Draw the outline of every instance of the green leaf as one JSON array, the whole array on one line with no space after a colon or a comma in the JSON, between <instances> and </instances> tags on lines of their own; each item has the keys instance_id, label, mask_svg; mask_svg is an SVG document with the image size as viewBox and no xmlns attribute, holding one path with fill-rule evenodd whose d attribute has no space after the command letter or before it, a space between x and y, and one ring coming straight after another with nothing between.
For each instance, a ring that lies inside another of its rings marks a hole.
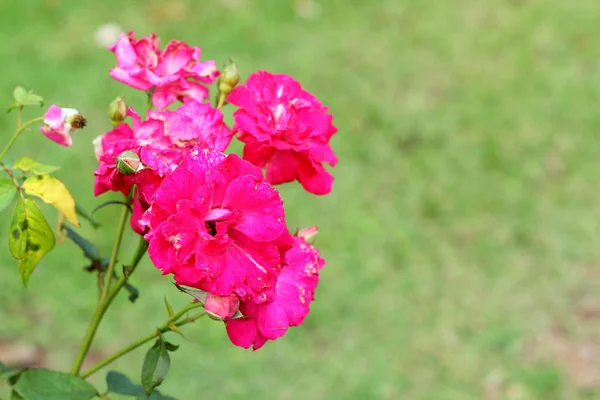
<instances>
[{"instance_id":1,"label":"green leaf","mask_svg":"<svg viewBox=\"0 0 600 400\"><path fill-rule=\"evenodd\" d=\"M123 374L115 371L110 371L107 375L106 379L108 387L108 392L118 394L129 396L136 396L136 399L159 400L176 400L175 398L163 395L157 390L155 390L148 396L145 391L143 386L138 384L133 384L129 378Z\"/></svg>"},{"instance_id":2,"label":"green leaf","mask_svg":"<svg viewBox=\"0 0 600 400\"><path fill-rule=\"evenodd\" d=\"M44 106L44 100L41 96L37 95L32 91L28 91L21 86L17 86L13 92L13 96L15 101L8 109L9 113L12 109L19 108L30 105L37 105Z\"/></svg>"},{"instance_id":3,"label":"green leaf","mask_svg":"<svg viewBox=\"0 0 600 400\"><path fill-rule=\"evenodd\" d=\"M9 368L4 364L1 362L0 363L0 375L4 374L5 372L10 371L10 368Z\"/></svg>"},{"instance_id":4,"label":"green leaf","mask_svg":"<svg viewBox=\"0 0 600 400\"><path fill-rule=\"evenodd\" d=\"M64 214L67 220L72 224L79 227L79 223L75 209L75 201L66 187L61 181L56 178L49 175L38 175L38 176L27 178L22 186L26 193L38 197L45 202L53 205L59 211Z\"/></svg>"},{"instance_id":5,"label":"green leaf","mask_svg":"<svg viewBox=\"0 0 600 400\"><path fill-rule=\"evenodd\" d=\"M21 369L12 369L0 362L0 379L9 379L15 376L20 374L23 370Z\"/></svg>"},{"instance_id":6,"label":"green leaf","mask_svg":"<svg viewBox=\"0 0 600 400\"><path fill-rule=\"evenodd\" d=\"M179 345L176 345L169 342L165 342L165 346L166 348L169 352L173 352L177 350L179 347Z\"/></svg>"},{"instance_id":7,"label":"green leaf","mask_svg":"<svg viewBox=\"0 0 600 400\"><path fill-rule=\"evenodd\" d=\"M43 369L32 369L24 372L19 380L13 388L16 392L26 400L85 400L92 399L97 396L97 392L95 388L81 378L70 374Z\"/></svg>"},{"instance_id":8,"label":"green leaf","mask_svg":"<svg viewBox=\"0 0 600 400\"><path fill-rule=\"evenodd\" d=\"M25 106L32 105L38 105L43 106L44 104L44 99L40 96L33 93L33 91L29 91L23 100L22 104Z\"/></svg>"},{"instance_id":9,"label":"green leaf","mask_svg":"<svg viewBox=\"0 0 600 400\"><path fill-rule=\"evenodd\" d=\"M28 157L23 156L17 159L14 164L13 168L19 169L25 172L29 172L38 175L43 175L51 173L56 171L61 168L57 166L45 165L40 163Z\"/></svg>"},{"instance_id":10,"label":"green leaf","mask_svg":"<svg viewBox=\"0 0 600 400\"><path fill-rule=\"evenodd\" d=\"M135 303L135 302L139 296L139 291L136 287L132 285L127 282L126 284L125 282L125 288L129 293L129 294L128 298L130 302Z\"/></svg>"},{"instance_id":11,"label":"green leaf","mask_svg":"<svg viewBox=\"0 0 600 400\"><path fill-rule=\"evenodd\" d=\"M199 289L185 287L177 284L174 285L181 291L189 295L190 295L203 304L207 303L206 302L207 297L208 293Z\"/></svg>"},{"instance_id":12,"label":"green leaf","mask_svg":"<svg viewBox=\"0 0 600 400\"><path fill-rule=\"evenodd\" d=\"M106 377L106 380L108 388L108 392L126 395L134 396L141 392L141 393L145 393L142 386L140 385L133 384L129 378L123 374L119 372L115 371L109 371Z\"/></svg>"},{"instance_id":13,"label":"green leaf","mask_svg":"<svg viewBox=\"0 0 600 400\"><path fill-rule=\"evenodd\" d=\"M148 400L176 400L175 398L168 396L162 395L160 391L156 390L154 390L150 395L148 398Z\"/></svg>"},{"instance_id":14,"label":"green leaf","mask_svg":"<svg viewBox=\"0 0 600 400\"><path fill-rule=\"evenodd\" d=\"M17 86L13 91L13 95L15 102L20 103L18 104L23 104L26 97L28 93L23 87L19 86Z\"/></svg>"},{"instance_id":15,"label":"green leaf","mask_svg":"<svg viewBox=\"0 0 600 400\"><path fill-rule=\"evenodd\" d=\"M170 365L170 358L164 341L160 337L148 351L145 357L142 369L142 383L147 394L151 393L153 389L161 384L166 376Z\"/></svg>"},{"instance_id":16,"label":"green leaf","mask_svg":"<svg viewBox=\"0 0 600 400\"><path fill-rule=\"evenodd\" d=\"M90 242L86 239L80 235L74 230L68 226L63 226L66 232L66 236L74 242L83 252L85 257L92 261L101 261L101 256L99 250Z\"/></svg>"},{"instance_id":17,"label":"green leaf","mask_svg":"<svg viewBox=\"0 0 600 400\"><path fill-rule=\"evenodd\" d=\"M6 208L11 202L14 196L17 192L14 182L8 179L0 179L0 211Z\"/></svg>"},{"instance_id":18,"label":"green leaf","mask_svg":"<svg viewBox=\"0 0 600 400\"><path fill-rule=\"evenodd\" d=\"M19 199L14 211L9 231L9 246L11 253L19 262L18 269L25 286L36 266L46 253L47 253L55 246L55 240L53 232L35 202L30 199Z\"/></svg>"},{"instance_id":19,"label":"green leaf","mask_svg":"<svg viewBox=\"0 0 600 400\"><path fill-rule=\"evenodd\" d=\"M19 395L16 391L12 391L11 397L10 400L25 400L25 398Z\"/></svg>"}]
</instances>

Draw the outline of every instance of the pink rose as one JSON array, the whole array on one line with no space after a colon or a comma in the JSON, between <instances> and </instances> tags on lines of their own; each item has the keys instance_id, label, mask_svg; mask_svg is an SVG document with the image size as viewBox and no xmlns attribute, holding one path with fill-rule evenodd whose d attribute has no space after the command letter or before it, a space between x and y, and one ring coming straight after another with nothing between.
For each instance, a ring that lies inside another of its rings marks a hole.
<instances>
[{"instance_id":1,"label":"pink rose","mask_svg":"<svg viewBox=\"0 0 600 400\"><path fill-rule=\"evenodd\" d=\"M237 87L229 95L226 101L239 107L234 116L240 140L245 143L243 158L262 168L266 168L266 178L272 185L298 180L307 191L316 194L326 194L330 192L333 181L333 177L322 164L327 163L333 166L337 163L337 158L329 145L330 138L338 130L332 123L332 116L327 113L328 108L324 106L311 94L303 90L298 82L289 76L260 71L251 75L245 84Z\"/></svg>"},{"instance_id":2,"label":"pink rose","mask_svg":"<svg viewBox=\"0 0 600 400\"><path fill-rule=\"evenodd\" d=\"M314 293L319 280L319 271L326 262L320 257L318 250L299 237L294 237L294 247L286 253L286 264L283 268L277 280L274 300L259 304L249 301L243 301L240 305L239 310L244 317L236 319L230 319L226 321L226 327L229 337L233 344L246 348L253 346L254 351L260 349L267 340L274 340L284 335L290 326L297 326L303 323L310 310L309 306L314 297Z\"/></svg>"},{"instance_id":3,"label":"pink rose","mask_svg":"<svg viewBox=\"0 0 600 400\"><path fill-rule=\"evenodd\" d=\"M99 162L99 166L95 173L94 194L99 195L107 191L119 191L125 194L129 193L133 184L137 184L147 202L153 195L144 189L146 183L151 183L149 187L158 187L161 179L175 169L190 149L197 145L207 148L222 151L230 144L232 133L223 121L223 113L207 104L203 104L193 101L173 111L148 111L148 119L142 121L133 108L128 110L127 115L132 120L131 125L124 123L97 138L94 142L96 156ZM123 175L116 168L116 157L124 151L132 151L138 155L145 169L133 175Z\"/></svg>"},{"instance_id":4,"label":"pink rose","mask_svg":"<svg viewBox=\"0 0 600 400\"><path fill-rule=\"evenodd\" d=\"M176 283L200 289L216 296L229 296L233 294L244 300L251 300L258 303L269 300L273 297L275 284L284 260L284 255L293 243L285 225L283 203L277 190L265 182L259 169L235 155L226 156L220 152L196 147L186 155L183 161L172 173L165 177L152 199L151 206L144 215L143 221L151 230L145 237L150 242L148 252L154 264L166 274L173 274Z\"/></svg>"},{"instance_id":5,"label":"pink rose","mask_svg":"<svg viewBox=\"0 0 600 400\"><path fill-rule=\"evenodd\" d=\"M163 51L159 47L159 40L155 34L139 39L135 39L133 31L128 34L122 33L117 43L109 48L117 57L117 66L110 70L111 77L130 86L140 90L148 90L153 89L153 102L156 107L162 109L173 103L177 99L191 98L201 101L207 96L207 90L199 83L211 84L219 74L214 61L200 62L201 49L197 47L190 47L186 43L178 41L171 41Z\"/></svg>"}]
</instances>

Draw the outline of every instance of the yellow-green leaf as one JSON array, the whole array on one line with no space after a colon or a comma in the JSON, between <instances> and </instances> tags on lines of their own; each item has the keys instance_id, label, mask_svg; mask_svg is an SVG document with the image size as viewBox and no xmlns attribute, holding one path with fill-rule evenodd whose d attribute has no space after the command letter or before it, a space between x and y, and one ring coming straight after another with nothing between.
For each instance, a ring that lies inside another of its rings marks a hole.
<instances>
[{"instance_id":1,"label":"yellow-green leaf","mask_svg":"<svg viewBox=\"0 0 600 400\"><path fill-rule=\"evenodd\" d=\"M23 102L23 101L27 95L27 90L20 86L16 86L13 92L13 96L16 102L20 103L21 105Z\"/></svg>"},{"instance_id":2,"label":"yellow-green leaf","mask_svg":"<svg viewBox=\"0 0 600 400\"><path fill-rule=\"evenodd\" d=\"M76 213L75 201L68 190L62 182L56 178L48 175L39 175L26 179L22 186L28 194L36 196L45 202L53 205L59 212L63 213L68 221L72 224L78 227L79 224Z\"/></svg>"},{"instance_id":3,"label":"yellow-green leaf","mask_svg":"<svg viewBox=\"0 0 600 400\"><path fill-rule=\"evenodd\" d=\"M30 172L37 175L44 175L56 171L60 169L58 166L44 165L30 158L23 156L16 160L14 164L14 168L19 169L25 172Z\"/></svg>"},{"instance_id":4,"label":"yellow-green leaf","mask_svg":"<svg viewBox=\"0 0 600 400\"><path fill-rule=\"evenodd\" d=\"M43 256L51 250L55 244L55 240L53 232L35 202L30 199L23 199L19 198L13 214L9 232L9 248L13 256L20 261L18 267L24 284L26 285L33 271Z\"/></svg>"},{"instance_id":5,"label":"yellow-green leaf","mask_svg":"<svg viewBox=\"0 0 600 400\"><path fill-rule=\"evenodd\" d=\"M17 191L17 190L13 181L8 179L0 179L0 212L9 205Z\"/></svg>"}]
</instances>

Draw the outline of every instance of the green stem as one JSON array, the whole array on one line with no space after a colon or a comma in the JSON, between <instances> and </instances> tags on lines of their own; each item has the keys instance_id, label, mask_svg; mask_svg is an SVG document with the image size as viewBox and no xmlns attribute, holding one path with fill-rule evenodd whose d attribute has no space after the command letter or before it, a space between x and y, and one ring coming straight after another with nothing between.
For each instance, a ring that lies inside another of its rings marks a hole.
<instances>
[{"instance_id":1,"label":"green stem","mask_svg":"<svg viewBox=\"0 0 600 400\"><path fill-rule=\"evenodd\" d=\"M123 207L120 221L118 226L114 244L110 261L106 273L105 277L106 277L102 292L100 296L100 302L102 302L107 296L111 285L115 267L118 256L120 249L120 247L127 222L129 214L129 207ZM127 198L125 203L129 204L130 203Z\"/></svg>"},{"instance_id":2,"label":"green stem","mask_svg":"<svg viewBox=\"0 0 600 400\"><path fill-rule=\"evenodd\" d=\"M78 375L80 371L81 367L93 340L101 320L112 301L120 290L125 284L127 282L128 278L134 271L146 250L148 246L147 242L140 236L140 242L129 266L129 274L124 274L120 277L104 299L100 302L95 312L89 325L70 373L74 375Z\"/></svg>"},{"instance_id":3,"label":"green stem","mask_svg":"<svg viewBox=\"0 0 600 400\"><path fill-rule=\"evenodd\" d=\"M18 129L21 127L22 123L22 114L23 106L20 106L18 109L17 115L16 128Z\"/></svg>"},{"instance_id":4,"label":"green stem","mask_svg":"<svg viewBox=\"0 0 600 400\"><path fill-rule=\"evenodd\" d=\"M38 117L27 122L18 128L0 155L0 160L2 160L9 150L19 135L28 127L34 124L35 123L43 121L44 117Z\"/></svg>"},{"instance_id":5,"label":"green stem","mask_svg":"<svg viewBox=\"0 0 600 400\"><path fill-rule=\"evenodd\" d=\"M104 367L118 359L124 355L138 348L146 343L151 341L155 338L171 329L170 327L172 323L178 320L187 312L195 308L202 307L202 303L192 303L184 308L176 314L169 318L163 325L159 327L152 333L140 339L105 359L92 367L80 376L85 379ZM191 317L186 318L174 324L177 327L182 326L186 324L195 322L195 321L203 316L207 313L203 312Z\"/></svg>"}]
</instances>

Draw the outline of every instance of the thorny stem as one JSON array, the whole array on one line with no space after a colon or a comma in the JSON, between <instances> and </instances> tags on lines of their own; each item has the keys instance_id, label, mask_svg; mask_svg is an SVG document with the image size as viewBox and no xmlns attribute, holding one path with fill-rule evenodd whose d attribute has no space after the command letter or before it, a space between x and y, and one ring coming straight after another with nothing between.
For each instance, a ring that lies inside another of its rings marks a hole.
<instances>
[{"instance_id":1,"label":"thorny stem","mask_svg":"<svg viewBox=\"0 0 600 400\"><path fill-rule=\"evenodd\" d=\"M81 377L85 379L104 367L118 359L124 355L136 349L166 332L170 331L172 324L176 327L179 327L194 322L205 315L207 313L204 311L191 317L187 317L179 321L182 316L189 311L198 307L202 307L202 303L191 303L168 319L165 323L150 334L144 337L115 353L92 367L83 373Z\"/></svg>"},{"instance_id":2,"label":"thorny stem","mask_svg":"<svg viewBox=\"0 0 600 400\"><path fill-rule=\"evenodd\" d=\"M2 160L9 150L14 143L18 136L28 127L38 122L39 122L43 121L44 117L39 117L31 120L22 125L17 129L0 155L0 161Z\"/></svg>"},{"instance_id":3,"label":"thorny stem","mask_svg":"<svg viewBox=\"0 0 600 400\"><path fill-rule=\"evenodd\" d=\"M93 340L101 320L112 301L120 290L126 283L129 277L134 271L146 250L149 244L140 236L140 243L132 259L132 261L128 266L128 274L124 274L120 277L112 288L108 292L107 296L101 300L95 312L89 325L70 373L74 375L79 375L81 367ZM107 282L111 280L112 279L108 279Z\"/></svg>"}]
</instances>

